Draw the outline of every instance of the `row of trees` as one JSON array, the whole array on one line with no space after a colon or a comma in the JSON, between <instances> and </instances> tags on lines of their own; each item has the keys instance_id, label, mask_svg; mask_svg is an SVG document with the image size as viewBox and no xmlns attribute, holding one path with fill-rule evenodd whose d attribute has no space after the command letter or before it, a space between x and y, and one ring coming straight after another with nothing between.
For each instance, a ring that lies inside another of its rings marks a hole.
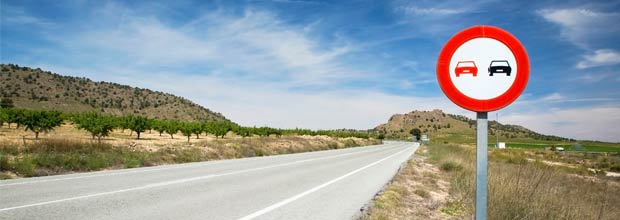
<instances>
[{"instance_id":1,"label":"row of trees","mask_svg":"<svg viewBox=\"0 0 620 220\"><path fill-rule=\"evenodd\" d=\"M17 128L22 127L35 133L35 138L38 139L39 133L43 132L47 132L61 125L63 121L62 117L60 112L56 111L38 111L28 110L6 109L0 109L0 126L5 122L9 123L9 129L12 122L13 123L17 124Z\"/></svg>"},{"instance_id":2,"label":"row of trees","mask_svg":"<svg viewBox=\"0 0 620 220\"><path fill-rule=\"evenodd\" d=\"M108 136L115 129L129 130L136 133L138 140L143 132L151 130L157 131L161 137L165 132L172 140L175 134L179 132L186 136L189 143L190 137L195 136L198 140L202 134L206 135L211 134L219 138L224 138L230 131L245 138L251 136L269 136L274 135L278 137L285 135L323 135L335 137L348 137L369 138L369 133L353 130L323 130L297 129L281 129L266 127L246 127L237 125L227 121L215 121L193 122L151 119L141 116L130 115L126 116L118 116L108 115L96 112L91 112L75 114L66 114L56 111L42 111L18 109L0 109L0 125L7 123L10 129L11 123L17 124L17 128L22 127L35 133L37 139L40 132L48 132L61 125L64 120L71 121L79 129L84 130L90 133L93 139L100 141L104 137Z\"/></svg>"}]
</instances>

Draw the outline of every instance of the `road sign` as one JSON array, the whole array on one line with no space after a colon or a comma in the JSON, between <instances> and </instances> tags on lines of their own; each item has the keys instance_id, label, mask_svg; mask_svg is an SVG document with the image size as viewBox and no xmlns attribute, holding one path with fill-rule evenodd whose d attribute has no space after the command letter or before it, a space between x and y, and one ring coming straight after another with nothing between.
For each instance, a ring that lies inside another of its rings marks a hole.
<instances>
[{"instance_id":1,"label":"road sign","mask_svg":"<svg viewBox=\"0 0 620 220\"><path fill-rule=\"evenodd\" d=\"M448 98L456 104L466 109L477 112L476 184L476 200L475 220L486 220L487 194L487 174L488 112L500 109L508 105L518 98L525 88L529 77L529 61L526 51L517 38L500 28L489 26L473 26L458 33L447 42L440 53L437 64L437 78L441 88Z\"/></svg>"},{"instance_id":2,"label":"road sign","mask_svg":"<svg viewBox=\"0 0 620 220\"><path fill-rule=\"evenodd\" d=\"M529 77L529 60L526 52L519 40L509 33L499 28L490 26L476 26L465 29L453 36L445 45L440 54L437 64L437 78L441 88L448 98L456 104L466 109L477 112L486 112L500 109L512 103L524 90Z\"/></svg>"}]
</instances>

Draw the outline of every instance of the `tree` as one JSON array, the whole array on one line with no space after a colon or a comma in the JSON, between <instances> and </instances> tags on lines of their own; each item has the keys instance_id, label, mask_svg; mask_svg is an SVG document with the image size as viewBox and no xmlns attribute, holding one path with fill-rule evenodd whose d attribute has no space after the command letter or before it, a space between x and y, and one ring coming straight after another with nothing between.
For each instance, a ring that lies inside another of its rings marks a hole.
<instances>
[{"instance_id":1,"label":"tree","mask_svg":"<svg viewBox=\"0 0 620 220\"><path fill-rule=\"evenodd\" d=\"M2 109L2 112L4 112L4 118L8 124L9 129L12 122L17 124L17 128L19 128L20 124L18 123L23 120L25 110L19 109Z\"/></svg>"},{"instance_id":2,"label":"tree","mask_svg":"<svg viewBox=\"0 0 620 220\"><path fill-rule=\"evenodd\" d=\"M251 134L250 128L239 126L235 126L235 128L233 130L236 134L242 136L244 138L250 136Z\"/></svg>"},{"instance_id":3,"label":"tree","mask_svg":"<svg viewBox=\"0 0 620 220\"><path fill-rule=\"evenodd\" d=\"M421 134L421 130L417 128L413 128L415 129L410 130L410 134L416 137L416 140L420 140Z\"/></svg>"},{"instance_id":4,"label":"tree","mask_svg":"<svg viewBox=\"0 0 620 220\"><path fill-rule=\"evenodd\" d=\"M108 136L111 131L115 128L115 123L112 117L102 115L96 112L88 112L90 113L85 113L74 117L74 121L76 124L78 129L82 129L87 131L91 134L93 139L97 138L97 140L100 144L102 137Z\"/></svg>"},{"instance_id":5,"label":"tree","mask_svg":"<svg viewBox=\"0 0 620 220\"><path fill-rule=\"evenodd\" d=\"M170 135L171 139L174 139L173 135L177 133L179 130L179 126L177 122L175 121L166 121L164 125L164 128L167 134L168 133Z\"/></svg>"},{"instance_id":6,"label":"tree","mask_svg":"<svg viewBox=\"0 0 620 220\"><path fill-rule=\"evenodd\" d=\"M47 132L61 125L63 120L62 121L61 113L57 111L36 111L28 110L23 112L23 116L22 116L17 123L25 127L25 130L29 130L35 132L35 139L38 139L39 133L42 132Z\"/></svg>"},{"instance_id":7,"label":"tree","mask_svg":"<svg viewBox=\"0 0 620 220\"><path fill-rule=\"evenodd\" d=\"M219 137L224 138L224 137L228 132L232 130L232 126L231 123L223 121L219 121L215 122L211 122L207 123L207 129L209 133L212 133L217 137L215 138Z\"/></svg>"},{"instance_id":8,"label":"tree","mask_svg":"<svg viewBox=\"0 0 620 220\"><path fill-rule=\"evenodd\" d=\"M121 128L123 133L125 129L130 129L130 125L131 121L133 118L133 116L123 116L125 117L121 117L117 118L117 126ZM131 132L130 135L131 137Z\"/></svg>"},{"instance_id":9,"label":"tree","mask_svg":"<svg viewBox=\"0 0 620 220\"><path fill-rule=\"evenodd\" d=\"M149 119L145 117L141 116L128 116L127 122L128 124L128 128L130 129L137 134L137 139L140 139L140 133L144 132L146 130L150 129Z\"/></svg>"},{"instance_id":10,"label":"tree","mask_svg":"<svg viewBox=\"0 0 620 220\"><path fill-rule=\"evenodd\" d=\"M196 139L199 139L199 136L203 131L204 130L202 125L199 123L191 123L189 124L191 132L196 135Z\"/></svg>"},{"instance_id":11,"label":"tree","mask_svg":"<svg viewBox=\"0 0 620 220\"><path fill-rule=\"evenodd\" d=\"M9 108L13 108L14 107L13 100L7 97L5 97L0 100L0 108L5 109Z\"/></svg>"},{"instance_id":12,"label":"tree","mask_svg":"<svg viewBox=\"0 0 620 220\"><path fill-rule=\"evenodd\" d=\"M164 121L154 120L153 122L152 120L152 125L151 127L159 133L159 136L162 136L162 133L166 131L166 121Z\"/></svg>"},{"instance_id":13,"label":"tree","mask_svg":"<svg viewBox=\"0 0 620 220\"><path fill-rule=\"evenodd\" d=\"M385 135L382 133L378 135L377 138L378 139L382 140L385 139Z\"/></svg>"},{"instance_id":14,"label":"tree","mask_svg":"<svg viewBox=\"0 0 620 220\"><path fill-rule=\"evenodd\" d=\"M8 122L8 118L7 111L4 109L0 109L0 127L6 122Z\"/></svg>"},{"instance_id":15,"label":"tree","mask_svg":"<svg viewBox=\"0 0 620 220\"><path fill-rule=\"evenodd\" d=\"M180 123L179 129L183 135L187 137L188 143L190 142L190 138L193 133L193 127L194 125L190 123L186 122L181 124Z\"/></svg>"}]
</instances>

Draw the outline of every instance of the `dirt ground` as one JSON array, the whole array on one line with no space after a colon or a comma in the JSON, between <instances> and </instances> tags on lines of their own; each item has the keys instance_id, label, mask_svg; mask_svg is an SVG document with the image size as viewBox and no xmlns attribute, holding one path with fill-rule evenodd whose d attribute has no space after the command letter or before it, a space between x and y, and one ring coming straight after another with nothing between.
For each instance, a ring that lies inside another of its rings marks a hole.
<instances>
[{"instance_id":1,"label":"dirt ground","mask_svg":"<svg viewBox=\"0 0 620 220\"><path fill-rule=\"evenodd\" d=\"M422 219L450 219L452 216L447 215L441 211L449 200L450 183L443 177L439 169L428 161L425 148L421 147L416 153L407 163L407 164L384 191L376 196L370 208L361 216L360 220L389 220Z\"/></svg>"}]
</instances>

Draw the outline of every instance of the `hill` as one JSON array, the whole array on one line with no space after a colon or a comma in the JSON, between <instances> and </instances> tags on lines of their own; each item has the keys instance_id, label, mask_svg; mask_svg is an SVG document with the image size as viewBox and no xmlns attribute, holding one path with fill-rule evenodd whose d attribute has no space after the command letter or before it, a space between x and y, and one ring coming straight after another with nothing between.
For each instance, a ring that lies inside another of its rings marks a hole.
<instances>
[{"instance_id":1,"label":"hill","mask_svg":"<svg viewBox=\"0 0 620 220\"><path fill-rule=\"evenodd\" d=\"M388 138L404 139L411 137L411 129L418 128L423 134L427 134L431 139L454 142L471 143L475 142L475 130L476 122L468 117L457 115L447 114L438 109L431 111L414 111L404 114L395 114L385 123L373 128L377 132L382 133ZM530 130L521 126L515 125L507 125L489 120L489 137L491 141L497 137L501 140L522 141L530 142L534 140L541 142L548 141L575 141L566 138L548 135L544 135Z\"/></svg>"},{"instance_id":2,"label":"hill","mask_svg":"<svg viewBox=\"0 0 620 220\"><path fill-rule=\"evenodd\" d=\"M109 82L95 82L87 78L66 76L42 70L10 64L0 64L0 96L10 98L16 108L44 110L58 110L66 112L74 112L97 111L118 115L133 114L147 116L152 118L194 121L201 121L205 120L214 121L228 120L221 114L210 110L181 97L166 93Z\"/></svg>"}]
</instances>

